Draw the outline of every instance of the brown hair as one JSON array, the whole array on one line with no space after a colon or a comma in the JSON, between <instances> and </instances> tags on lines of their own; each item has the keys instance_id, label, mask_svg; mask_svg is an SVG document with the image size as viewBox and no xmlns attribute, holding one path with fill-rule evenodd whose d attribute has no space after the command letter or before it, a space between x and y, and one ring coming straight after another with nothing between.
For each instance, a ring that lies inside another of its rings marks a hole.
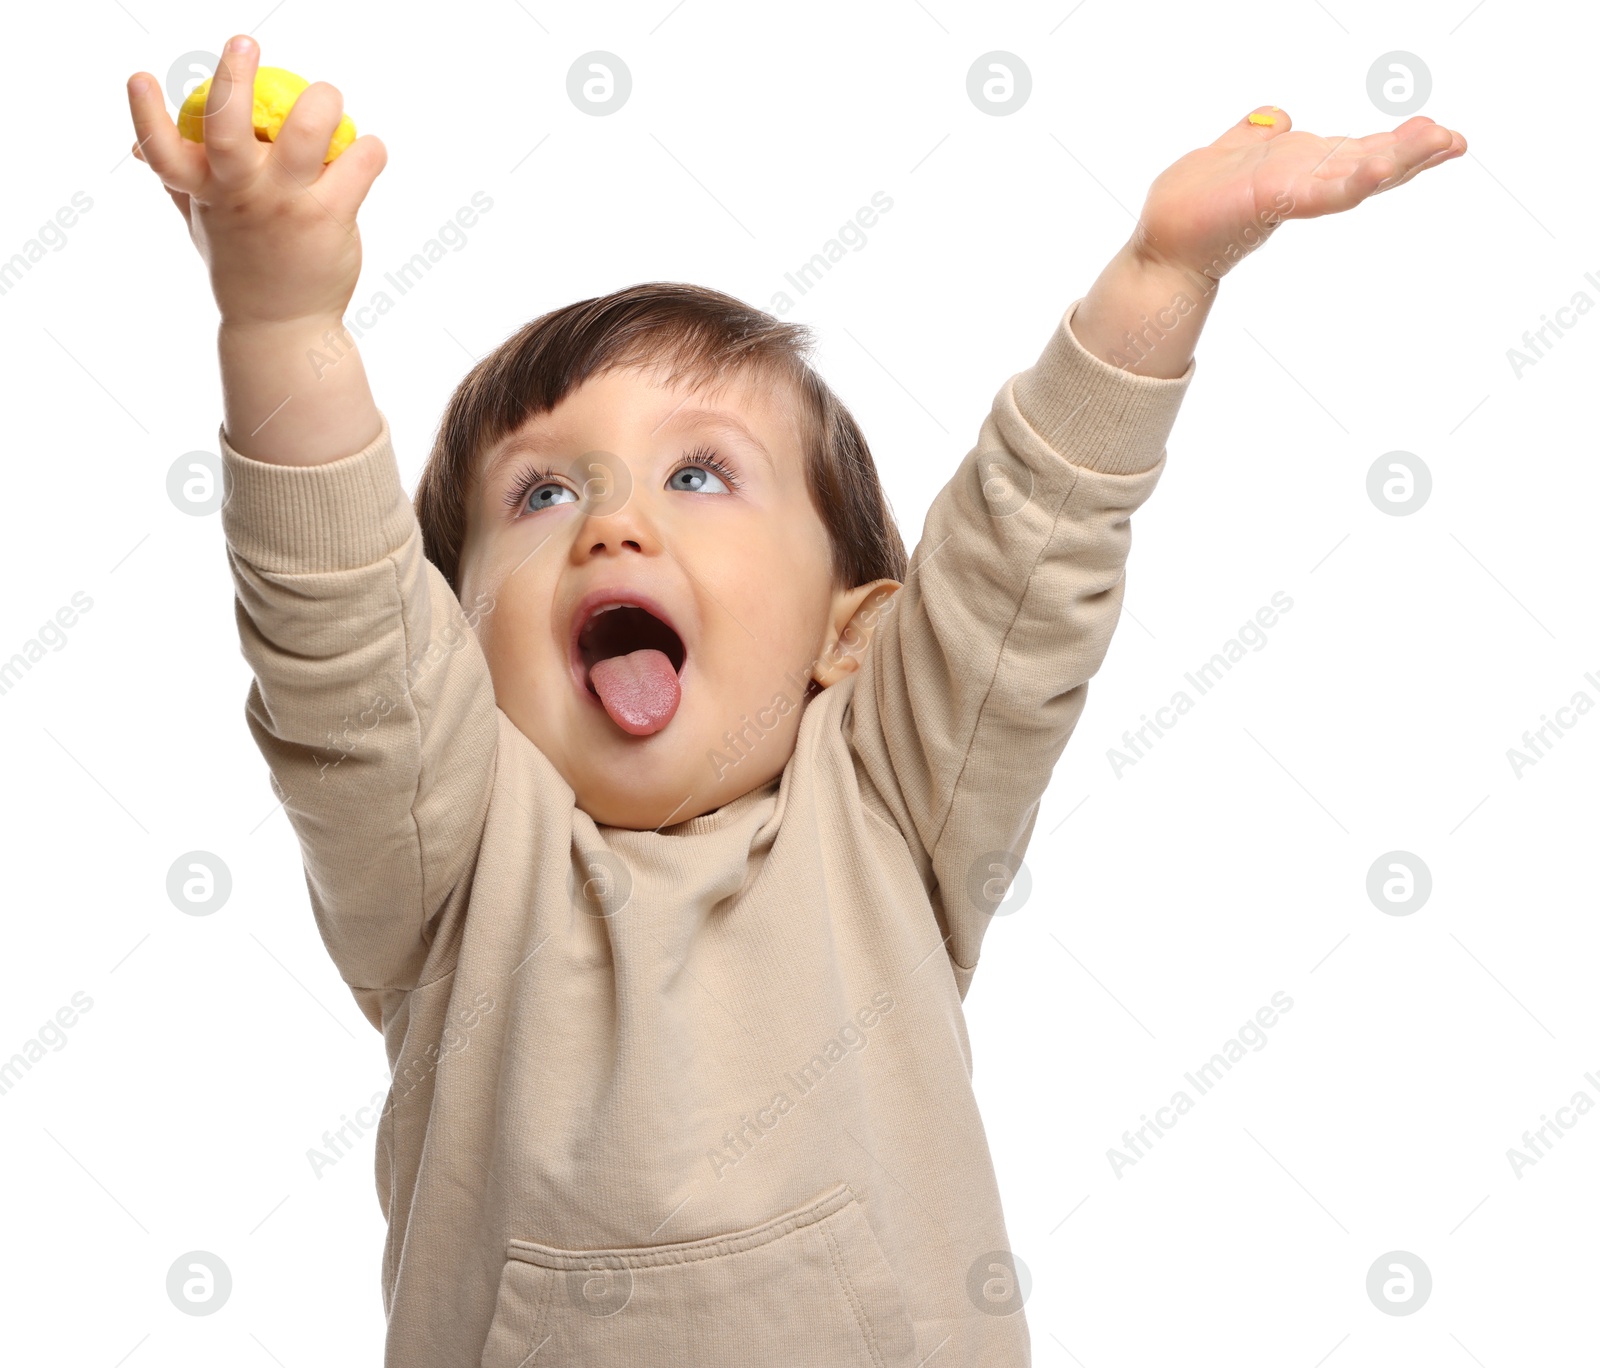
<instances>
[{"instance_id":1,"label":"brown hair","mask_svg":"<svg viewBox=\"0 0 1600 1368\"><path fill-rule=\"evenodd\" d=\"M447 406L413 500L427 554L456 592L468 501L474 490L481 455L530 417L550 410L589 376L632 365L665 371L666 383L708 387L735 376L786 383L793 393L809 492L830 539L835 584L851 587L882 578L905 580L907 557L866 441L852 415L808 364L814 338L808 326L779 320L724 293L689 284L652 281L570 304L532 320L477 363L458 385Z\"/></svg>"}]
</instances>

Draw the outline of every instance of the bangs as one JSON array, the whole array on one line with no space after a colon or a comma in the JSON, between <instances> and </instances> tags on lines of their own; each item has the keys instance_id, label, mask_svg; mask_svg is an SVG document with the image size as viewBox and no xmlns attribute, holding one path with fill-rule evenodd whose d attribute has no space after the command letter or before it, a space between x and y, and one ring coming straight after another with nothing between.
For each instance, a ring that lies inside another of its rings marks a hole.
<instances>
[{"instance_id":1,"label":"bangs","mask_svg":"<svg viewBox=\"0 0 1600 1368\"><path fill-rule=\"evenodd\" d=\"M733 386L753 386L788 396L782 408L804 455L808 490L830 537L836 582L849 585L905 575L905 552L864 439L853 419L808 363L816 340L808 325L782 321L725 294L685 283L654 282L568 305L531 321L476 364L461 381L446 408L414 500L426 552L459 596L459 564L466 531L466 508L477 492L480 463L487 452L533 417L549 412L587 379L610 371L636 369L664 385L710 396Z\"/></svg>"}]
</instances>

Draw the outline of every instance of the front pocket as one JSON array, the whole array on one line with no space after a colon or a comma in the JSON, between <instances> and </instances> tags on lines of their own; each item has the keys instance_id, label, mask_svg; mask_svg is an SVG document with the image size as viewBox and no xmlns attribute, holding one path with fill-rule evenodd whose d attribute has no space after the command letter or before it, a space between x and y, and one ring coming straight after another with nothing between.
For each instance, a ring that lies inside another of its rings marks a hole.
<instances>
[{"instance_id":1,"label":"front pocket","mask_svg":"<svg viewBox=\"0 0 1600 1368\"><path fill-rule=\"evenodd\" d=\"M821 1368L915 1368L914 1335L899 1287L854 1193L842 1183L799 1207L743 1231L681 1243L630 1249L574 1251L510 1239L480 1368L746 1368L785 1361Z\"/></svg>"}]
</instances>

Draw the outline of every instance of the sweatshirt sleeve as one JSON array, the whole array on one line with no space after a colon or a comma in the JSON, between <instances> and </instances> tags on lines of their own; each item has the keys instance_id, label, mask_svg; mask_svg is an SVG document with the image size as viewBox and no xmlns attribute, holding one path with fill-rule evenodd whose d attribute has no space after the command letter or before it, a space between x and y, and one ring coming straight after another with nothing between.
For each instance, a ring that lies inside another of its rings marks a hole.
<instances>
[{"instance_id":1,"label":"sweatshirt sleeve","mask_svg":"<svg viewBox=\"0 0 1600 1368\"><path fill-rule=\"evenodd\" d=\"M416 988L447 901L473 868L482 835L496 763L497 711L488 667L467 615L440 571L424 556L420 526L400 481L385 415L380 433L365 449L320 466L294 467L256 461L233 450L219 428L224 476L222 522L235 589L235 613L242 652L254 675L246 703L247 721L300 845L312 909L326 948L364 1013L379 1029L392 995Z\"/></svg>"},{"instance_id":2,"label":"sweatshirt sleeve","mask_svg":"<svg viewBox=\"0 0 1600 1368\"><path fill-rule=\"evenodd\" d=\"M1070 331L1073 301L1036 363L1001 386L973 448L932 503L905 584L882 609L847 706L845 725L865 799L902 832L923 875L962 997L971 983L984 933L1029 842L1043 790L1085 704L1087 683L1102 662L1119 615L1132 514L1153 491L1165 463L1165 442L1196 365L1177 378L1142 376L1122 370L1088 352Z\"/></svg>"}]
</instances>

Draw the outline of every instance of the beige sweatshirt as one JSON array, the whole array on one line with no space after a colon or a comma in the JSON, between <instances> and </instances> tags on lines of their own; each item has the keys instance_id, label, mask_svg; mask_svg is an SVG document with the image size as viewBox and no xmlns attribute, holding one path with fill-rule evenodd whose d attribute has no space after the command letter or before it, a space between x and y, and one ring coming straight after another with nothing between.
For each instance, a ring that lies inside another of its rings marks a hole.
<instances>
[{"instance_id":1,"label":"beige sweatshirt","mask_svg":"<svg viewBox=\"0 0 1600 1368\"><path fill-rule=\"evenodd\" d=\"M388 1228L382 1271L389 1368L745 1368L749 1365L1002 1368L1029 1363L1029 1344L991 1161L975 1101L962 1005L983 937L1118 618L1132 514L1158 482L1168 433L1190 380L1134 376L1090 355L1069 331L1070 307L1035 366L1002 385L973 449L932 504L907 583L883 616L860 671L806 704L795 752L779 778L715 811L653 833L596 826L552 765L500 710L468 616L424 551L387 428L362 452L303 469L249 460L222 441L227 539L242 649L254 673L246 717L301 844L312 909L339 973L385 1041L393 1082L377 1138L377 1185ZM1049 894L1034 897L1028 915L1051 916Z\"/></svg>"}]
</instances>

